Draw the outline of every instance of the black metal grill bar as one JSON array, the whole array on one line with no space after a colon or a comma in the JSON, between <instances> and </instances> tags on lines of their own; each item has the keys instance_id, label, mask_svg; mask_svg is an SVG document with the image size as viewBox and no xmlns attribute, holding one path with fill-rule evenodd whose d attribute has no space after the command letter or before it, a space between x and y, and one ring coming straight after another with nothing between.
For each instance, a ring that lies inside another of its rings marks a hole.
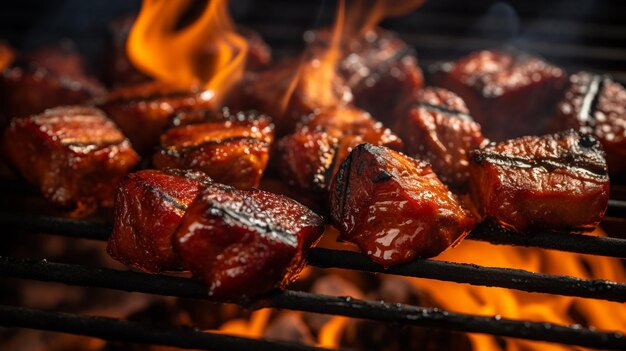
<instances>
[{"instance_id":1,"label":"black metal grill bar","mask_svg":"<svg viewBox=\"0 0 626 351\"><path fill-rule=\"evenodd\" d=\"M190 328L166 328L124 320L45 311L21 307L0 305L0 325L7 327L14 327L35 329L89 336L109 340L135 343L167 345L187 349L218 350L239 350L243 351L256 350L263 350L272 351L276 350L291 351L320 351L329 349L303 345L298 343L279 341L272 341L265 339L253 339L200 331Z\"/></svg>"},{"instance_id":2,"label":"black metal grill bar","mask_svg":"<svg viewBox=\"0 0 626 351\"><path fill-rule=\"evenodd\" d=\"M626 239L568 233L548 232L536 231L522 234L507 230L492 224L481 224L470 233L468 239L483 241L498 245L512 245L528 247L534 247L578 253L620 258L626 258Z\"/></svg>"},{"instance_id":3,"label":"black metal grill bar","mask_svg":"<svg viewBox=\"0 0 626 351\"><path fill-rule=\"evenodd\" d=\"M570 252L620 258L626 258L626 239L604 237L567 233L539 232L520 234L509 231L494 225L484 224L479 226L470 234L469 239L484 241L500 245L513 245L551 249ZM72 237L77 237L96 240L107 240L111 230L109 226L90 221L38 215L2 213L0 217L0 225L6 229L12 229L27 232L42 232Z\"/></svg>"},{"instance_id":4,"label":"black metal grill bar","mask_svg":"<svg viewBox=\"0 0 626 351\"><path fill-rule=\"evenodd\" d=\"M431 279L476 285L501 287L531 292L545 293L596 299L601 299L618 302L626 302L626 284L603 280L590 280L558 275L540 274L518 269L499 268L487 267L469 264L432 260L420 260L410 263L391 267L386 269L370 260L362 254L346 251L316 248L310 251L308 258L309 264L317 267L349 269L362 271Z\"/></svg>"},{"instance_id":5,"label":"black metal grill bar","mask_svg":"<svg viewBox=\"0 0 626 351\"><path fill-rule=\"evenodd\" d=\"M257 308L270 307L344 316L393 323L409 324L440 329L487 334L607 349L626 349L626 339L621 332L601 332L579 327L480 316L444 311L439 309L372 301L367 301L345 297L334 297L287 290L275 292L257 300L249 301L219 301L236 303L246 308ZM185 278L66 264L0 257L0 275L89 287L96 287L169 296L209 300L206 287L201 281Z\"/></svg>"}]
</instances>

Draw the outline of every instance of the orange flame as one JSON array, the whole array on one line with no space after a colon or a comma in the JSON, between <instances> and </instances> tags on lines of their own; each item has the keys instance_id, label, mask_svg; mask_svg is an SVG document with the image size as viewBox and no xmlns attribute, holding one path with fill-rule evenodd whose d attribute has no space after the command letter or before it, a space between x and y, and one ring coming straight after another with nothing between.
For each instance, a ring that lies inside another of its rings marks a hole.
<instances>
[{"instance_id":1,"label":"orange flame","mask_svg":"<svg viewBox=\"0 0 626 351\"><path fill-rule=\"evenodd\" d=\"M182 28L177 28L181 18L192 4L192 0L169 1L165 0L144 0L140 13L130 32L127 44L128 55L133 64L140 69L160 80L179 85L204 84L207 89L214 90L218 96L232 87L243 75L248 44L244 38L236 33L228 11L228 2L224 0L210 0L203 11L194 22Z\"/></svg>"}]
</instances>

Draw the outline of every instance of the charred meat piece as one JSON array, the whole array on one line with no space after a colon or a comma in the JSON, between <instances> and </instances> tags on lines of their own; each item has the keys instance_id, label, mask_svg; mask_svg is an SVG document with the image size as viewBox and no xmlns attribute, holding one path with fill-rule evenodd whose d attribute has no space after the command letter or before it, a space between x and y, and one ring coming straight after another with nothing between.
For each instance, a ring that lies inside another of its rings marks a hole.
<instances>
[{"instance_id":1,"label":"charred meat piece","mask_svg":"<svg viewBox=\"0 0 626 351\"><path fill-rule=\"evenodd\" d=\"M417 63L417 58L414 51L403 41L393 33L380 28L376 28L356 37L343 45L343 56L338 65L338 71L352 91L355 104L371 113L375 118L386 124L393 124L395 116L391 112L399 102L423 86L423 75ZM331 37L331 30L320 30L308 35L310 47L318 50L327 48Z\"/></svg>"},{"instance_id":2,"label":"charred meat piece","mask_svg":"<svg viewBox=\"0 0 626 351\"><path fill-rule=\"evenodd\" d=\"M559 131L572 128L593 134L602 143L606 156L609 173L613 176L625 176L626 169L626 89L621 85L613 81L610 77L598 75L586 72L580 72L570 77L570 87L565 93L563 98L557 106L557 116L555 121Z\"/></svg>"},{"instance_id":3,"label":"charred meat piece","mask_svg":"<svg viewBox=\"0 0 626 351\"><path fill-rule=\"evenodd\" d=\"M296 57L286 59L260 72L246 74L237 86L231 90L225 101L226 105L238 110L257 110L267 114L272 117L276 126L277 135L283 136L294 131L297 125L314 112L325 109L346 106L352 100L352 95L342 78L332 72L324 71L325 67L321 67L319 58L305 58ZM321 77L327 77L331 75L329 86L322 83Z\"/></svg>"},{"instance_id":4,"label":"charred meat piece","mask_svg":"<svg viewBox=\"0 0 626 351\"><path fill-rule=\"evenodd\" d=\"M397 120L394 128L400 135L406 146L405 151L410 156L429 162L435 172L441 180L454 190L464 191L469 175L467 155L471 150L483 146L487 142L482 134L480 125L473 120L463 100L455 94L447 90L439 88L427 88L415 93L398 107L397 115L402 116Z\"/></svg>"},{"instance_id":5,"label":"charred meat piece","mask_svg":"<svg viewBox=\"0 0 626 351\"><path fill-rule=\"evenodd\" d=\"M202 171L218 182L234 186L241 189L258 187L260 179L269 159L270 146L273 140L273 125L268 117L251 113L238 113L226 119L223 114L217 115L218 120L172 128L161 136L161 148L153 157L153 164L158 168L165 168L169 167Z\"/></svg>"},{"instance_id":6,"label":"charred meat piece","mask_svg":"<svg viewBox=\"0 0 626 351\"><path fill-rule=\"evenodd\" d=\"M0 74L0 113L8 118L23 117L42 112L46 109L58 106L80 104L103 95L106 91L96 80L86 75L82 63L82 59L77 53L64 48L51 48L38 51L17 59L3 71Z\"/></svg>"},{"instance_id":7,"label":"charred meat piece","mask_svg":"<svg viewBox=\"0 0 626 351\"><path fill-rule=\"evenodd\" d=\"M174 113L183 109L211 109L215 107L214 95L212 91L203 90L198 86L184 88L172 86L161 82L149 82L136 85L117 88L110 93L104 102L99 105L117 124L129 138L137 150L143 154L148 152L159 143L159 137L164 131Z\"/></svg>"},{"instance_id":8,"label":"charred meat piece","mask_svg":"<svg viewBox=\"0 0 626 351\"><path fill-rule=\"evenodd\" d=\"M266 292L277 287L282 288L297 278L299 272L304 265L307 251L318 239L324 229L322 219L303 205L283 196L255 189L251 190L239 190L225 185L215 184L204 190L189 207L182 223L176 233L175 246L186 267L207 282L210 295L222 298L231 298L241 296L252 296Z\"/></svg>"},{"instance_id":9,"label":"charred meat piece","mask_svg":"<svg viewBox=\"0 0 626 351\"><path fill-rule=\"evenodd\" d=\"M202 189L210 184L211 180L202 172L167 169L163 171L153 170L145 170L130 174L120 183L115 196L114 228L108 242L107 251L112 257L127 265L150 272L178 269L182 266L180 258L175 254L173 247L173 235L181 222L188 206Z\"/></svg>"},{"instance_id":10,"label":"charred meat piece","mask_svg":"<svg viewBox=\"0 0 626 351\"><path fill-rule=\"evenodd\" d=\"M106 206L112 205L115 187L125 174L137 164L138 158L130 143L111 121L99 109L77 106L69 106L50 109L41 114L21 119L14 119L5 132L3 146L5 154L27 180L40 187L43 194L47 199L60 206L85 208L86 212L99 203Z\"/></svg>"},{"instance_id":11,"label":"charred meat piece","mask_svg":"<svg viewBox=\"0 0 626 351\"><path fill-rule=\"evenodd\" d=\"M481 214L508 228L518 231L533 229L560 230L592 230L600 221L607 207L609 190L609 181L604 153L598 140L591 135L570 130L563 132L539 137L535 136L522 137L487 146L470 152L470 189L472 198Z\"/></svg>"},{"instance_id":12,"label":"charred meat piece","mask_svg":"<svg viewBox=\"0 0 626 351\"><path fill-rule=\"evenodd\" d=\"M489 138L497 140L542 132L546 126L544 118L558 99L566 83L566 74L560 69L536 57L512 50L487 50L473 53L457 61L440 64L433 68L432 77L435 84L456 93L466 102L473 117L482 125L484 134Z\"/></svg>"},{"instance_id":13,"label":"charred meat piece","mask_svg":"<svg viewBox=\"0 0 626 351\"><path fill-rule=\"evenodd\" d=\"M329 188L332 177L337 171L339 166L348 155L352 148L361 143L367 143L389 147L398 150L403 149L403 143L398 137L364 111L354 108L336 108L324 110L314 115L294 133L283 138L279 142L277 148L279 152L279 168L282 178L293 186L309 191L325 193Z\"/></svg>"},{"instance_id":14,"label":"charred meat piece","mask_svg":"<svg viewBox=\"0 0 626 351\"><path fill-rule=\"evenodd\" d=\"M355 148L344 162L331 183L330 198L330 210L333 223L339 230L343 239L357 244L366 255L374 261L386 267L410 261L416 258L433 257L459 242L474 227L474 220L454 196L432 171L428 164L411 158L387 148L366 144L361 144Z\"/></svg>"}]
</instances>

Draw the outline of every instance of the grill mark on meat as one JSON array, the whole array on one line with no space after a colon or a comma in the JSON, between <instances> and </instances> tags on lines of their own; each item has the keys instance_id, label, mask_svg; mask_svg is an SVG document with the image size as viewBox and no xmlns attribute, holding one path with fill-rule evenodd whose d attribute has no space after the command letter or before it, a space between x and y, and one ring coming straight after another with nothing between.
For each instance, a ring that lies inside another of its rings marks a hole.
<instances>
[{"instance_id":1,"label":"grill mark on meat","mask_svg":"<svg viewBox=\"0 0 626 351\"><path fill-rule=\"evenodd\" d=\"M606 172L602 166L582 158L580 154L568 153L561 158L551 157L539 157L531 159L517 156L504 155L499 153L480 150L473 153L472 159L477 163L482 165L486 159L497 165L509 167L523 168L527 169L539 167L546 169L549 173L559 169L575 169L575 171L579 171L601 179L606 179Z\"/></svg>"},{"instance_id":2,"label":"grill mark on meat","mask_svg":"<svg viewBox=\"0 0 626 351\"><path fill-rule=\"evenodd\" d=\"M584 123L586 128L593 129L595 126L595 116L594 112L596 109L597 104L604 86L604 77L600 75L593 75L585 94L578 117L580 121Z\"/></svg>"},{"instance_id":3,"label":"grill mark on meat","mask_svg":"<svg viewBox=\"0 0 626 351\"><path fill-rule=\"evenodd\" d=\"M144 188L149 191L161 197L166 201L172 204L176 208L184 212L187 210L187 206L176 199L172 196L164 192L160 189L147 183L146 181L138 177L135 180Z\"/></svg>"},{"instance_id":4,"label":"grill mark on meat","mask_svg":"<svg viewBox=\"0 0 626 351\"><path fill-rule=\"evenodd\" d=\"M234 222L230 225L237 226L241 225L257 232L262 236L277 240L288 246L294 247L298 247L297 237L284 230L276 229L271 229L272 225L278 223L268 223L267 219L264 218L258 219L253 216L247 216L236 209L229 208L218 202L215 202L207 208L207 214L216 217L224 219L226 221L233 220ZM272 222L271 218L269 222Z\"/></svg>"},{"instance_id":5,"label":"grill mark on meat","mask_svg":"<svg viewBox=\"0 0 626 351\"><path fill-rule=\"evenodd\" d=\"M179 158L184 156L189 153L197 150L208 145L216 145L232 141L245 140L258 144L265 146L269 146L270 144L256 138L248 136L237 136L235 137L230 137L223 139L219 140L211 140L200 143L196 145L183 147L179 147L175 145L162 147L161 153L166 155Z\"/></svg>"},{"instance_id":6,"label":"grill mark on meat","mask_svg":"<svg viewBox=\"0 0 626 351\"><path fill-rule=\"evenodd\" d=\"M424 102L419 102L412 104L411 108L422 108L430 112L439 113L446 115L446 116L455 117L466 120L473 121L473 118L468 114L452 109L447 106L440 105L436 105Z\"/></svg>"}]
</instances>

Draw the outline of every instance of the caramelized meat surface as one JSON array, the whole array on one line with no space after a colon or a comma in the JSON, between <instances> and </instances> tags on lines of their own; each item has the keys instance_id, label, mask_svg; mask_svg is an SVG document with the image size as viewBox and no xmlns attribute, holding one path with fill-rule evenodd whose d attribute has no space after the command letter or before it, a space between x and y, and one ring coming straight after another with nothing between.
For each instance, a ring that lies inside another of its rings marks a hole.
<instances>
[{"instance_id":1,"label":"caramelized meat surface","mask_svg":"<svg viewBox=\"0 0 626 351\"><path fill-rule=\"evenodd\" d=\"M86 211L99 203L106 206L112 205L115 187L125 174L137 164L138 158L129 141L101 111L94 108L74 106L50 109L39 115L13 120L4 135L3 146L5 154L27 180L39 187L46 198L57 205L69 207L84 207Z\"/></svg>"},{"instance_id":2,"label":"caramelized meat surface","mask_svg":"<svg viewBox=\"0 0 626 351\"><path fill-rule=\"evenodd\" d=\"M570 87L565 93L563 98L557 106L557 115L556 119L557 129L562 130L570 128L578 129L584 132L591 133L601 142L606 155L609 173L613 176L624 177L626 172L626 89L608 77L585 72L580 72L570 77Z\"/></svg>"},{"instance_id":3,"label":"caramelized meat surface","mask_svg":"<svg viewBox=\"0 0 626 351\"><path fill-rule=\"evenodd\" d=\"M116 123L129 138L137 150L143 154L148 152L159 143L159 137L164 131L174 113L183 109L211 109L215 107L214 95L212 91L203 90L198 87L190 87L184 88L176 87L159 82L148 82L130 86L121 87L111 91L106 100L100 106Z\"/></svg>"},{"instance_id":4,"label":"caramelized meat surface","mask_svg":"<svg viewBox=\"0 0 626 351\"><path fill-rule=\"evenodd\" d=\"M296 132L281 139L277 145L279 170L283 179L291 185L309 191L325 193L329 188L332 177L337 171L339 166L355 146L362 143L367 143L389 147L398 150L403 149L403 143L398 137L364 111L354 108L335 108L321 111L308 119Z\"/></svg>"},{"instance_id":5,"label":"caramelized meat surface","mask_svg":"<svg viewBox=\"0 0 626 351\"><path fill-rule=\"evenodd\" d=\"M401 137L405 144L405 151L410 156L429 162L435 172L443 182L453 189L464 192L469 175L469 164L466 156L470 150L483 146L486 142L482 134L480 125L473 120L463 100L455 94L447 90L439 88L427 88L415 93L398 107L397 115L401 117L397 120L394 128Z\"/></svg>"},{"instance_id":6,"label":"caramelized meat surface","mask_svg":"<svg viewBox=\"0 0 626 351\"><path fill-rule=\"evenodd\" d=\"M108 242L107 251L114 258L127 265L150 272L159 272L165 270L180 269L182 262L173 250L173 235L181 222L188 206L202 189L210 184L212 180L200 172L168 169L163 171L153 170L145 170L130 174L122 181L117 189L115 197L114 228Z\"/></svg>"},{"instance_id":7,"label":"caramelized meat surface","mask_svg":"<svg viewBox=\"0 0 626 351\"><path fill-rule=\"evenodd\" d=\"M82 62L77 53L68 53L57 50L46 50L30 55L30 60L23 58L14 60L5 70L0 72L0 113L8 118L23 117L42 112L46 109L58 106L80 104L92 99L103 95L106 91L93 79L88 77L82 68Z\"/></svg>"},{"instance_id":8,"label":"caramelized meat surface","mask_svg":"<svg viewBox=\"0 0 626 351\"><path fill-rule=\"evenodd\" d=\"M592 230L600 221L607 207L609 191L609 181L605 159L600 143L593 136L569 130L564 132L539 137L535 136L523 137L489 145L470 153L470 187L472 198L482 215L494 220L503 226L519 231L534 229L561 230Z\"/></svg>"},{"instance_id":9,"label":"caramelized meat surface","mask_svg":"<svg viewBox=\"0 0 626 351\"><path fill-rule=\"evenodd\" d=\"M435 175L428 164L411 158L387 148L366 144L361 144L355 148L344 162L332 182L330 193L330 207L333 224L339 229L342 238L358 245L364 253L374 261L384 266L390 266L410 261L416 258L433 257L460 241L473 228L474 220L442 182Z\"/></svg>"},{"instance_id":10,"label":"caramelized meat surface","mask_svg":"<svg viewBox=\"0 0 626 351\"><path fill-rule=\"evenodd\" d=\"M338 72L352 91L355 105L371 113L375 118L386 124L392 124L394 115L390 113L401 100L423 87L423 75L418 65L415 53L408 45L393 33L380 28L376 28L350 40L343 47L343 56L338 65ZM309 44L315 51L327 48L332 33L328 30L320 30L315 32L310 37Z\"/></svg>"},{"instance_id":11,"label":"caramelized meat surface","mask_svg":"<svg viewBox=\"0 0 626 351\"><path fill-rule=\"evenodd\" d=\"M250 112L226 116L222 114L215 114L216 120L197 124L193 124L172 128L161 136L161 147L153 157L153 164L160 169L169 167L202 171L218 182L234 186L241 189L257 187L268 162L270 147L273 140L273 125L268 117ZM201 112L191 112L194 116L186 119L195 118Z\"/></svg>"},{"instance_id":12,"label":"caramelized meat surface","mask_svg":"<svg viewBox=\"0 0 626 351\"><path fill-rule=\"evenodd\" d=\"M435 67L432 78L435 84L452 91L460 96L466 102L473 117L482 125L484 134L489 138L499 140L522 135L535 134L544 130L546 115L557 101L566 82L566 74L560 69L536 57L523 53L512 51L486 50L471 54L455 62L442 64Z\"/></svg>"},{"instance_id":13,"label":"caramelized meat surface","mask_svg":"<svg viewBox=\"0 0 626 351\"><path fill-rule=\"evenodd\" d=\"M282 288L297 278L298 274L304 265L307 251L318 239L324 229L322 219L304 206L286 197L255 189L251 190L240 190L222 185L216 184L205 189L189 207L181 225L177 231L175 244L179 254L187 268L207 282L210 295L223 298L258 295L277 287Z\"/></svg>"}]
</instances>

